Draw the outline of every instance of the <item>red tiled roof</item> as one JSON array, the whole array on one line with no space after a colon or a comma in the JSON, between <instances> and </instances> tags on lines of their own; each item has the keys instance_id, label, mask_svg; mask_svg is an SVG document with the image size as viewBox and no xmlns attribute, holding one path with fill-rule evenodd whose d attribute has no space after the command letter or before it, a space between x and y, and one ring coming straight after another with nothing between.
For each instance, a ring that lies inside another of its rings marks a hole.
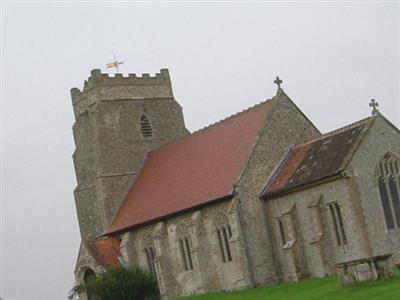
<instances>
[{"instance_id":1,"label":"red tiled roof","mask_svg":"<svg viewBox=\"0 0 400 300\"><path fill-rule=\"evenodd\" d=\"M350 158L360 139L365 133L364 128L368 128L369 121L372 118L367 118L327 134L308 142L295 146L289 151L284 159L267 184L261 195L265 198L281 194L305 185L311 183L339 174Z\"/></svg>"},{"instance_id":2,"label":"red tiled roof","mask_svg":"<svg viewBox=\"0 0 400 300\"><path fill-rule=\"evenodd\" d=\"M269 100L203 129L167 144L149 153L141 172L132 186L109 228L107 234L119 232L142 224L161 219L167 216L206 204L212 201L226 197L232 194L233 185L238 177L243 166L250 154L258 133L262 127L274 100Z\"/></svg>"},{"instance_id":3,"label":"red tiled roof","mask_svg":"<svg viewBox=\"0 0 400 300\"><path fill-rule=\"evenodd\" d=\"M113 268L117 268L120 266L119 257L121 256L120 251L120 239L112 237L105 237L97 239L87 242L87 248L98 264L108 269Z\"/></svg>"}]
</instances>

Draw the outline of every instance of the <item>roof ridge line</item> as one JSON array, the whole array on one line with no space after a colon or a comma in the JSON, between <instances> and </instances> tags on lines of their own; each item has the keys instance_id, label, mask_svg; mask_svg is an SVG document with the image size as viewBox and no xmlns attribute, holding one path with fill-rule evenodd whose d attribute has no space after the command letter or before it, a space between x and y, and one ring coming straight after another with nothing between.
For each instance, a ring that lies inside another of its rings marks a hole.
<instances>
[{"instance_id":1,"label":"roof ridge line","mask_svg":"<svg viewBox=\"0 0 400 300\"><path fill-rule=\"evenodd\" d=\"M244 113L252 110L274 99L276 96L273 97L268 99L267 99L255 104L240 111L217 121L197 130L187 134L163 144L160 146L148 152L149 153L151 153L161 149L168 145L178 141L182 140L191 136L199 133L217 125L223 123L223 122L240 115Z\"/></svg>"},{"instance_id":2,"label":"roof ridge line","mask_svg":"<svg viewBox=\"0 0 400 300\"><path fill-rule=\"evenodd\" d=\"M211 127L219 124L232 118L256 108L257 107L273 99L274 98L269 98L271 99L267 99L255 104L240 111L236 113L230 115L226 117L208 125L193 132L190 134L194 134L207 129Z\"/></svg>"},{"instance_id":3,"label":"roof ridge line","mask_svg":"<svg viewBox=\"0 0 400 300\"><path fill-rule=\"evenodd\" d=\"M343 131L348 130L348 129L356 126L368 121L369 120L375 117L376 116L370 116L349 124L334 130L327 132L316 138L310 140L304 143L294 145L293 148L294 149L323 139L334 135Z\"/></svg>"}]
</instances>

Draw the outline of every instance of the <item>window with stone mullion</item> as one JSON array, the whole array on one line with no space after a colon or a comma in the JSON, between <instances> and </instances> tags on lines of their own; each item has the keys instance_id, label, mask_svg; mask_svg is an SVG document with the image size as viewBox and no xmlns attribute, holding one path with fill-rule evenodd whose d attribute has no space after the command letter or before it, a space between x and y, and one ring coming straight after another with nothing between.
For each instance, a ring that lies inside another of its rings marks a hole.
<instances>
[{"instance_id":1,"label":"window with stone mullion","mask_svg":"<svg viewBox=\"0 0 400 300\"><path fill-rule=\"evenodd\" d=\"M193 263L191 254L190 243L189 238L185 236L180 238L179 239L179 249L181 257L183 262L185 272L186 271L193 270Z\"/></svg>"},{"instance_id":2,"label":"window with stone mullion","mask_svg":"<svg viewBox=\"0 0 400 300\"><path fill-rule=\"evenodd\" d=\"M393 177L392 176L389 180L387 185L389 189L390 193L390 197L392 201L394 212L396 219L397 223L397 227L400 228L400 199L398 185L396 182L396 179Z\"/></svg>"},{"instance_id":3,"label":"window with stone mullion","mask_svg":"<svg viewBox=\"0 0 400 300\"><path fill-rule=\"evenodd\" d=\"M145 251L148 265L149 272L154 276L156 276L156 273L154 264L155 256L154 249L152 247L148 247L144 249L146 250Z\"/></svg>"},{"instance_id":4,"label":"window with stone mullion","mask_svg":"<svg viewBox=\"0 0 400 300\"><path fill-rule=\"evenodd\" d=\"M185 272L186 271L189 269L188 266L188 265L185 252L185 248L184 243L182 238L179 238L179 248L181 257L183 262Z\"/></svg>"},{"instance_id":5,"label":"window with stone mullion","mask_svg":"<svg viewBox=\"0 0 400 300\"><path fill-rule=\"evenodd\" d=\"M188 237L185 237L184 240L185 246L185 250L187 261L187 263L189 270L193 270L193 264L192 260L191 253L190 245Z\"/></svg>"},{"instance_id":6,"label":"window with stone mullion","mask_svg":"<svg viewBox=\"0 0 400 300\"><path fill-rule=\"evenodd\" d=\"M339 204L335 202L328 204L335 232L337 242L338 246L341 246L346 244L347 243L342 216L340 210Z\"/></svg>"},{"instance_id":7,"label":"window with stone mullion","mask_svg":"<svg viewBox=\"0 0 400 300\"><path fill-rule=\"evenodd\" d=\"M231 229L229 225L227 226L219 226L221 227L217 229L217 234L222 260L224 263L232 261L232 254L230 248L230 243L229 241L232 235Z\"/></svg>"},{"instance_id":8,"label":"window with stone mullion","mask_svg":"<svg viewBox=\"0 0 400 300\"><path fill-rule=\"evenodd\" d=\"M378 185L379 193L381 200L383 211L385 218L387 229L391 229L400 228L400 188L399 184L400 178L400 160L393 156L391 153L387 153L380 163L378 169Z\"/></svg>"},{"instance_id":9,"label":"window with stone mullion","mask_svg":"<svg viewBox=\"0 0 400 300\"><path fill-rule=\"evenodd\" d=\"M334 204L336 211L336 215L339 223L339 228L341 236L342 244L347 244L347 240L345 232L344 227L342 216L338 202Z\"/></svg>"},{"instance_id":10,"label":"window with stone mullion","mask_svg":"<svg viewBox=\"0 0 400 300\"><path fill-rule=\"evenodd\" d=\"M341 244L341 242L336 218L335 213L333 206L334 205L329 205L329 209L331 214L331 218L333 223L333 225L335 232L336 240L338 245L340 246Z\"/></svg>"},{"instance_id":11,"label":"window with stone mullion","mask_svg":"<svg viewBox=\"0 0 400 300\"><path fill-rule=\"evenodd\" d=\"M222 230L224 242L224 246L226 254L226 260L230 262L231 260L232 262L232 258L231 254L229 241L227 229L224 227L223 226Z\"/></svg>"},{"instance_id":12,"label":"window with stone mullion","mask_svg":"<svg viewBox=\"0 0 400 300\"><path fill-rule=\"evenodd\" d=\"M387 229L391 229L395 228L394 219L390 202L389 193L388 193L386 185L383 178L379 178L378 184L380 195L383 210L385 218Z\"/></svg>"},{"instance_id":13,"label":"window with stone mullion","mask_svg":"<svg viewBox=\"0 0 400 300\"><path fill-rule=\"evenodd\" d=\"M226 258L225 247L224 248L222 233L220 229L217 229L218 242L219 242L221 257L222 257L222 261L225 263L226 262Z\"/></svg>"}]
</instances>

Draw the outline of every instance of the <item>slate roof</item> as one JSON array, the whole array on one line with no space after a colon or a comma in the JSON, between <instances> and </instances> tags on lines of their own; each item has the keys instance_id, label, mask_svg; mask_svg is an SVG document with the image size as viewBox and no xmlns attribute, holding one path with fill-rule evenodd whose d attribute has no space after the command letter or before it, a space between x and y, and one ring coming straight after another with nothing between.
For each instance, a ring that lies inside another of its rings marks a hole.
<instances>
[{"instance_id":1,"label":"slate roof","mask_svg":"<svg viewBox=\"0 0 400 300\"><path fill-rule=\"evenodd\" d=\"M207 204L213 201L220 200L233 195L233 186L238 177L250 154L259 131L262 127L271 108L275 97L203 129L178 139L150 152L139 175L127 195L106 233L110 234L120 232L141 225L160 220L172 215Z\"/></svg>"},{"instance_id":2,"label":"slate roof","mask_svg":"<svg viewBox=\"0 0 400 300\"><path fill-rule=\"evenodd\" d=\"M285 157L262 191L261 196L265 199L285 194L298 189L331 177L341 174L351 157L372 121L374 117L370 117L360 121L321 136L321 137L293 147L289 150Z\"/></svg>"},{"instance_id":3,"label":"slate roof","mask_svg":"<svg viewBox=\"0 0 400 300\"><path fill-rule=\"evenodd\" d=\"M120 239L113 237L103 237L87 242L87 247L89 251L98 264L102 266L107 269L113 268L117 268L120 266L119 257L121 256L120 249Z\"/></svg>"}]
</instances>

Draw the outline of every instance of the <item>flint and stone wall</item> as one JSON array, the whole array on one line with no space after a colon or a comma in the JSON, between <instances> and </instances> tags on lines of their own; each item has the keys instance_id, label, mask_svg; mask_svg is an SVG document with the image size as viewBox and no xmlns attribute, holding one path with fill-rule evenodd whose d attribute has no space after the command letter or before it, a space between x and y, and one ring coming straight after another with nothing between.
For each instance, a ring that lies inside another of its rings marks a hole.
<instances>
[{"instance_id":1,"label":"flint and stone wall","mask_svg":"<svg viewBox=\"0 0 400 300\"><path fill-rule=\"evenodd\" d=\"M271 228L277 256L278 268L281 280L286 281L297 281L306 277L322 277L336 273L335 264L342 262L364 258L369 256L368 245L364 238L362 227L364 219L354 207L359 201L359 197L352 192L353 184L351 178L343 178L283 196L265 201L265 209L269 218L268 226ZM339 246L336 238L334 224L327 205L336 201L340 207L347 243ZM286 245L283 244L277 220L282 220L286 241Z\"/></svg>"},{"instance_id":2,"label":"flint and stone wall","mask_svg":"<svg viewBox=\"0 0 400 300\"><path fill-rule=\"evenodd\" d=\"M75 190L75 197L82 239L92 239L102 234L111 221L127 191L146 158L147 152L167 142L182 136L188 133L184 124L182 109L173 96L168 70L164 69L153 77L146 74L140 77L130 73L128 78L118 74L114 77L103 74L98 70L93 70L82 91L76 88L71 89L72 101L76 120L73 129L76 147L73 157L78 185ZM146 115L150 121L153 131L153 138L143 138L141 134L140 119L142 115Z\"/></svg>"},{"instance_id":3,"label":"flint and stone wall","mask_svg":"<svg viewBox=\"0 0 400 300\"><path fill-rule=\"evenodd\" d=\"M184 123L182 108L174 99L168 70L164 69L153 77L147 74L138 77L134 73L124 78L120 73L113 77L103 74L98 70L93 70L90 77L85 83L82 91L76 88L71 89L72 102L75 116L73 131L76 147L73 157L76 172L77 184L74 193L82 241L90 240L102 235L110 223L120 204L139 171L146 157L148 151L188 133ZM83 272L89 267L96 272L100 270L90 255L82 242L75 271L77 282L81 282ZM143 138L141 134L140 119L142 115L146 115L151 123L153 134L152 138Z\"/></svg>"},{"instance_id":4,"label":"flint and stone wall","mask_svg":"<svg viewBox=\"0 0 400 300\"><path fill-rule=\"evenodd\" d=\"M265 201L265 207L269 228L272 228L272 233L280 278L284 281L296 281L304 277L320 277L336 273L335 264L373 257L380 255L393 254L393 263L400 262L400 229L387 230L377 183L376 168L383 157L388 152L400 157L400 133L379 115L375 120L365 135L344 172L346 177ZM334 225L327 205L332 202L337 202L340 207L346 236L347 244L339 246L336 240ZM283 220L285 235L289 243L283 244L277 220Z\"/></svg>"},{"instance_id":5,"label":"flint and stone wall","mask_svg":"<svg viewBox=\"0 0 400 300\"><path fill-rule=\"evenodd\" d=\"M351 161L350 165L357 190L360 196L362 208L366 226L366 233L369 241L369 245L372 256L382 255L386 254L393 253L393 263L400 263L400 228L388 230L386 225L378 187L378 181L377 170L379 163L388 152L400 159L400 132L383 117L378 114L374 123L369 130Z\"/></svg>"},{"instance_id":6,"label":"flint and stone wall","mask_svg":"<svg viewBox=\"0 0 400 300\"><path fill-rule=\"evenodd\" d=\"M241 217L244 235L250 267L253 286L257 286L276 282L279 280L278 276L271 237L263 207L263 203L260 199L260 193L267 180L291 145L297 143L317 137L320 133L283 92L276 99L268 115L267 120L255 143L253 151L243 170L235 188L240 200L240 207Z\"/></svg>"},{"instance_id":7,"label":"flint and stone wall","mask_svg":"<svg viewBox=\"0 0 400 300\"><path fill-rule=\"evenodd\" d=\"M156 262L157 278L162 296L191 295L212 291L237 289L251 286L243 236L241 231L236 198L216 203L197 211L189 212L176 217L169 218L165 221L150 225L125 233L121 235L121 250L124 260L129 263L138 264L148 270L148 265L144 249L149 246L154 247L156 254ZM229 243L232 255L232 261L223 263L216 230L217 214L223 214L231 227L232 233ZM178 227L184 228L190 241L191 253L194 269L185 271L182 257L179 251L179 236Z\"/></svg>"}]
</instances>

